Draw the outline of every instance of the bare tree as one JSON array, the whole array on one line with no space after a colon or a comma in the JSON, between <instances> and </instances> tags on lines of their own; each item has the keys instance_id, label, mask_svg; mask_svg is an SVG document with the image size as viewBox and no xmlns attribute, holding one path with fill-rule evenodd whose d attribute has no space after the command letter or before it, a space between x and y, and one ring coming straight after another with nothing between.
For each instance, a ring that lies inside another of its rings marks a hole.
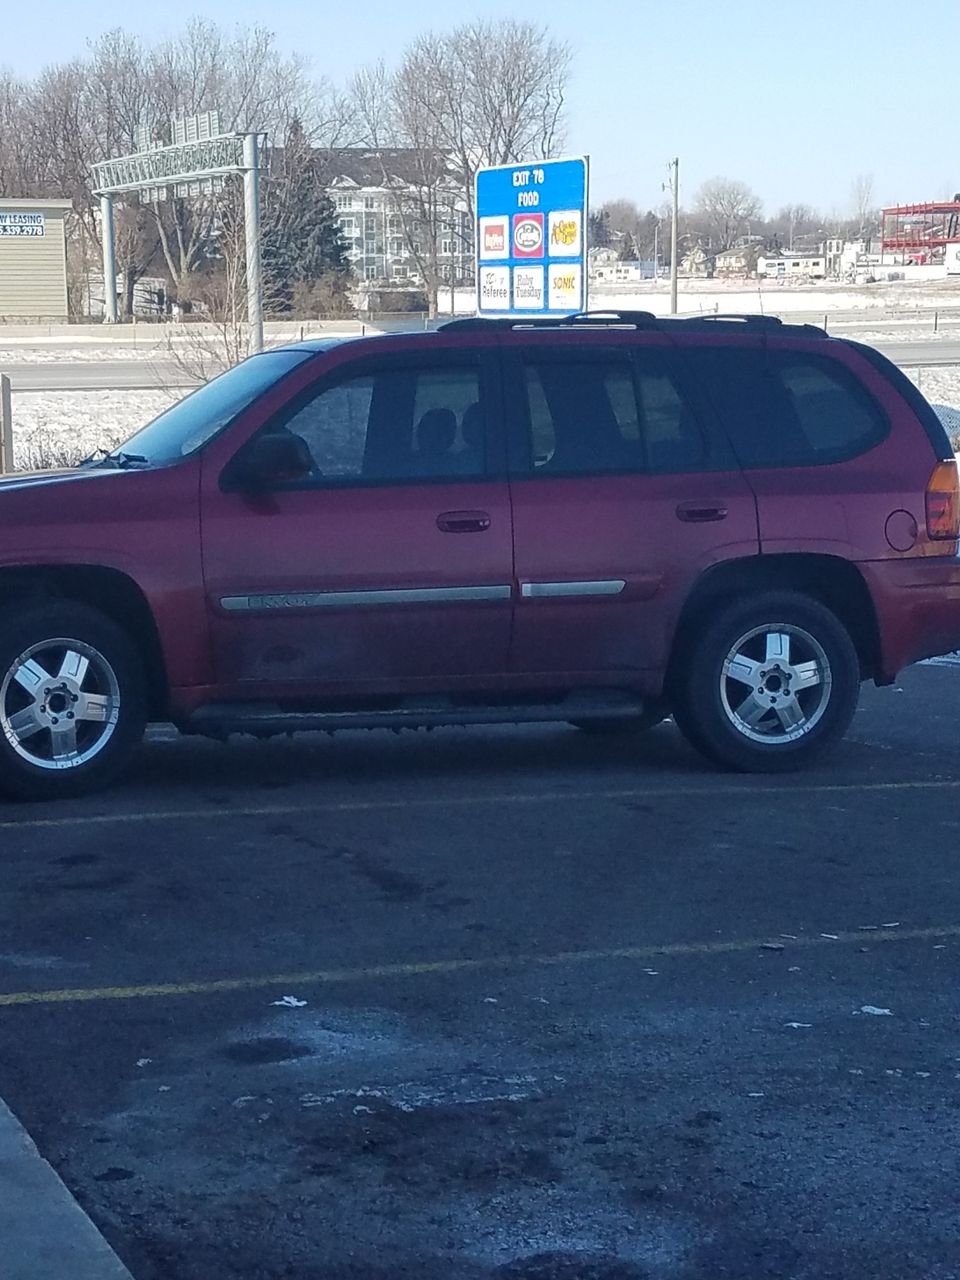
<instances>
[{"instance_id":1,"label":"bare tree","mask_svg":"<svg viewBox=\"0 0 960 1280\"><path fill-rule=\"evenodd\" d=\"M422 91L412 83L417 74L414 68L405 64L397 74L390 74L382 63L355 76L352 96L369 146L375 155L391 213L399 219L404 242L424 284L430 316L437 315L440 280L440 239L444 223L448 223L453 203L461 191L443 146L443 132L435 113L423 110Z\"/></svg>"},{"instance_id":2,"label":"bare tree","mask_svg":"<svg viewBox=\"0 0 960 1280\"><path fill-rule=\"evenodd\" d=\"M379 156L383 185L391 194L406 244L424 284L431 315L436 312L440 279L439 238L460 235L458 208L465 210L467 227L474 223L474 178L479 167L550 156L562 142L566 88L571 58L569 47L551 38L545 29L521 20L465 23L448 33L422 35L407 48L395 73L381 64L360 73L353 82L351 95L363 132L363 142ZM396 155L404 150L403 175L397 173Z\"/></svg>"},{"instance_id":3,"label":"bare tree","mask_svg":"<svg viewBox=\"0 0 960 1280\"><path fill-rule=\"evenodd\" d=\"M494 22L477 21L459 26L446 35L427 34L416 39L404 54L395 90L405 99L405 112L425 112L435 116L437 143L450 154L462 176L464 194L472 222L474 177L478 167L550 157L563 142L565 96L571 58L570 47L550 37L546 29L525 21L505 19Z\"/></svg>"},{"instance_id":4,"label":"bare tree","mask_svg":"<svg viewBox=\"0 0 960 1280\"><path fill-rule=\"evenodd\" d=\"M824 227L824 215L811 206L800 202L782 206L766 225L768 234L786 248L794 249L796 240L818 234Z\"/></svg>"},{"instance_id":5,"label":"bare tree","mask_svg":"<svg viewBox=\"0 0 960 1280\"><path fill-rule=\"evenodd\" d=\"M604 203L600 211L613 248L617 249L622 260L653 259L657 244L661 219L653 210L642 211L635 202L626 198L618 198Z\"/></svg>"},{"instance_id":6,"label":"bare tree","mask_svg":"<svg viewBox=\"0 0 960 1280\"><path fill-rule=\"evenodd\" d=\"M8 197L38 195L42 194L42 184L31 145L28 109L29 87L9 72L0 71L0 196Z\"/></svg>"},{"instance_id":7,"label":"bare tree","mask_svg":"<svg viewBox=\"0 0 960 1280\"><path fill-rule=\"evenodd\" d=\"M721 251L732 246L738 238L747 232L750 224L760 218L762 213L762 203L745 183L723 177L715 177L702 184L695 199L694 209L708 231L714 251Z\"/></svg>"},{"instance_id":8,"label":"bare tree","mask_svg":"<svg viewBox=\"0 0 960 1280\"><path fill-rule=\"evenodd\" d=\"M864 234L867 227L872 220L874 191L874 179L872 174L862 173L856 176L851 185L851 204L854 217L858 225L860 236Z\"/></svg>"},{"instance_id":9,"label":"bare tree","mask_svg":"<svg viewBox=\"0 0 960 1280\"><path fill-rule=\"evenodd\" d=\"M335 96L326 85L314 96L301 57L280 54L273 34L263 28L239 29L229 38L215 23L195 18L181 35L160 45L149 57L150 117L161 140L170 142L167 130L172 119L219 109L224 130L242 132L253 130L282 138L294 118L310 117L311 129L332 132L331 113L336 115ZM178 296L189 298L196 277L209 264L219 229L220 209L215 194L175 196L156 205L154 216L162 254ZM344 117L341 110L334 127L342 127ZM320 107L319 113L308 110L314 100Z\"/></svg>"},{"instance_id":10,"label":"bare tree","mask_svg":"<svg viewBox=\"0 0 960 1280\"><path fill-rule=\"evenodd\" d=\"M851 185L851 204L853 212L853 219L844 225L844 230L846 234L863 241L868 251L871 247L873 237L879 229L881 213L874 203L874 180L872 174L858 174Z\"/></svg>"}]
</instances>

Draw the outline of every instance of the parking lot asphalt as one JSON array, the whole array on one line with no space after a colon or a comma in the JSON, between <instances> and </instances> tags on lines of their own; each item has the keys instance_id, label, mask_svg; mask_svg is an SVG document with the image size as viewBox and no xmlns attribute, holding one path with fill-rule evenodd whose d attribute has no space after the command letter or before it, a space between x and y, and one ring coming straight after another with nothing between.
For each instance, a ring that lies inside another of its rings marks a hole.
<instances>
[{"instance_id":1,"label":"parking lot asphalt","mask_svg":"<svg viewBox=\"0 0 960 1280\"><path fill-rule=\"evenodd\" d=\"M134 778L113 793L59 806L0 808L0 1092L137 1280L493 1280L950 1280L960 1274L956 1197L960 1103L960 734L960 669L920 667L887 690L867 690L848 742L822 766L792 777L752 778L712 772L667 724L643 739L588 737L561 726L306 738L271 743L156 740L147 745Z\"/></svg>"}]
</instances>

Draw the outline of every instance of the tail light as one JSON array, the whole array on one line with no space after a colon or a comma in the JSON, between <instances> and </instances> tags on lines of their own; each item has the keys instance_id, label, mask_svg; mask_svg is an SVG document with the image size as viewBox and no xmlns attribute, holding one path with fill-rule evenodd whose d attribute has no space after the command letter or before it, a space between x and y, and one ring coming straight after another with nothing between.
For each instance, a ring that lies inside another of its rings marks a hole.
<instances>
[{"instance_id":1,"label":"tail light","mask_svg":"<svg viewBox=\"0 0 960 1280\"><path fill-rule=\"evenodd\" d=\"M956 541L960 535L960 475L956 461L941 461L936 465L928 483L925 496L926 521L928 537L932 540L943 541Z\"/></svg>"}]
</instances>

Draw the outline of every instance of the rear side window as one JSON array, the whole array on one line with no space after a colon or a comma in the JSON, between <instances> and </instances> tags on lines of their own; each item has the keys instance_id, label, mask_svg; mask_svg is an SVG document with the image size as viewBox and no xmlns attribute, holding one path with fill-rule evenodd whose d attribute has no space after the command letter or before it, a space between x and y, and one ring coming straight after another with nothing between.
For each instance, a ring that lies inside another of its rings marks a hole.
<instances>
[{"instance_id":1,"label":"rear side window","mask_svg":"<svg viewBox=\"0 0 960 1280\"><path fill-rule=\"evenodd\" d=\"M735 348L703 348L686 352L686 359L701 380L728 434L743 468L767 468L806 466L839 462L862 454L884 439L889 429L884 413L848 370L834 360L814 353Z\"/></svg>"},{"instance_id":2,"label":"rear side window","mask_svg":"<svg viewBox=\"0 0 960 1280\"><path fill-rule=\"evenodd\" d=\"M554 475L683 471L697 468L704 460L705 446L697 421L665 364L657 356L643 353L637 361L625 354L605 359L540 359L532 355L524 360L522 371L526 416L526 469L535 474Z\"/></svg>"}]
</instances>

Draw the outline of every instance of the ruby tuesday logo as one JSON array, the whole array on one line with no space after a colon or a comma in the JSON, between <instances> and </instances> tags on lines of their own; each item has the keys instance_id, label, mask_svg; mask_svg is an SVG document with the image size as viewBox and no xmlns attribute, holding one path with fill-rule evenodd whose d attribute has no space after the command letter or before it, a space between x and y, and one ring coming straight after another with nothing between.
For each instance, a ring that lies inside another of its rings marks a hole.
<instances>
[{"instance_id":1,"label":"ruby tuesday logo","mask_svg":"<svg viewBox=\"0 0 960 1280\"><path fill-rule=\"evenodd\" d=\"M519 258L525 257L529 258L542 257L544 253L544 217L542 213L513 215L513 233L514 255Z\"/></svg>"}]
</instances>

